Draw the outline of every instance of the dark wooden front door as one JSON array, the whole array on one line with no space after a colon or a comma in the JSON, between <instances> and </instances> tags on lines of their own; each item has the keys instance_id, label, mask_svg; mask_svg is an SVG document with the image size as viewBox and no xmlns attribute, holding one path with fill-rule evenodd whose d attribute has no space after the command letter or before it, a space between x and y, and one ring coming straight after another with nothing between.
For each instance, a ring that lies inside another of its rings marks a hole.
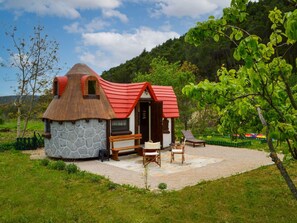
<instances>
[{"instance_id":1,"label":"dark wooden front door","mask_svg":"<svg viewBox=\"0 0 297 223\"><path fill-rule=\"evenodd\" d=\"M163 135L162 120L163 102L162 102L156 101L158 102L152 102L151 105L151 138L153 142L161 142L162 147L163 145Z\"/></svg>"},{"instance_id":2,"label":"dark wooden front door","mask_svg":"<svg viewBox=\"0 0 297 223\"><path fill-rule=\"evenodd\" d=\"M140 110L139 117L140 132L142 135L141 144L143 144L149 140L149 103L147 102L140 102Z\"/></svg>"}]
</instances>

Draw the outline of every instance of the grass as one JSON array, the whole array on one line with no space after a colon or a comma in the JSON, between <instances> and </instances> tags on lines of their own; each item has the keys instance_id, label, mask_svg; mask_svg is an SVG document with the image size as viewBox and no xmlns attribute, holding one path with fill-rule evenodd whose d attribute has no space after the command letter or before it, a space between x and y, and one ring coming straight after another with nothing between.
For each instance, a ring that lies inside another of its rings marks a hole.
<instances>
[{"instance_id":1,"label":"grass","mask_svg":"<svg viewBox=\"0 0 297 223\"><path fill-rule=\"evenodd\" d=\"M243 147L250 149L264 151L269 152L269 150L268 146L266 142L262 142L262 140L256 139L237 139L232 141L230 137L226 136L223 136L216 135L212 136L197 136L197 138L207 140L221 141L228 142L247 142L247 141L251 142L251 145L246 145ZM273 141L273 143L277 152L277 153L281 153L287 155L289 154L289 152L287 144L285 142Z\"/></svg>"},{"instance_id":2,"label":"grass","mask_svg":"<svg viewBox=\"0 0 297 223\"><path fill-rule=\"evenodd\" d=\"M41 161L31 161L27 155L14 151L0 152L0 174L1 178L0 185L0 222L297 222L297 203L291 194L275 166L263 167L259 169L227 178L209 182L202 182L194 186L178 191L155 193L125 185L117 185L102 177L82 172L68 174L66 170L58 170L42 165ZM286 165L295 183L297 183L297 162L288 162Z\"/></svg>"},{"instance_id":3,"label":"grass","mask_svg":"<svg viewBox=\"0 0 297 223\"><path fill-rule=\"evenodd\" d=\"M223 179L207 182L202 182L194 186L178 191L156 193L126 185L118 185L101 176L74 171L74 167L68 168L61 163L30 160L28 155L12 150L0 152L0 222L142 222L265 222L297 222L297 204L275 166L263 167L253 171ZM2 142L14 142L16 135L16 129L14 122L7 122L0 126L0 147ZM297 183L297 161L285 162L286 167L294 182ZM32 135L34 130L42 134L44 124L40 121L30 122L28 135ZM1 130L6 128L10 130L7 132ZM259 149L259 145L255 145L255 149Z\"/></svg>"},{"instance_id":4,"label":"grass","mask_svg":"<svg viewBox=\"0 0 297 223\"><path fill-rule=\"evenodd\" d=\"M0 144L3 143L8 143L13 142L16 140L17 134L17 121L15 120L8 120L1 124L0 125ZM31 120L28 124L27 131L25 137L32 137L34 132L34 131L40 133L41 135L44 131L44 123L40 120Z\"/></svg>"}]
</instances>

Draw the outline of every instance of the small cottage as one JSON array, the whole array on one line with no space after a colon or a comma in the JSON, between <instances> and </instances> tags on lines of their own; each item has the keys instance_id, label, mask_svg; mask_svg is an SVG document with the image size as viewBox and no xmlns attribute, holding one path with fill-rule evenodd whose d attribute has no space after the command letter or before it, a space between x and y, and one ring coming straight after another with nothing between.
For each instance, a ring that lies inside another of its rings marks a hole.
<instances>
[{"instance_id":1,"label":"small cottage","mask_svg":"<svg viewBox=\"0 0 297 223\"><path fill-rule=\"evenodd\" d=\"M53 99L43 115L43 119L45 124L45 151L47 156L56 158L71 159L78 159L98 157L99 151L105 149L110 150L109 136L114 135L123 135L141 133L142 135L141 144L149 140L161 142L162 147L167 147L170 143L174 141L174 119L179 117L179 113L177 103L176 96L172 88L168 86L154 86L147 82L126 84L114 83L105 80L85 64L75 64L68 72L65 76L55 77L53 81Z\"/></svg>"}]
</instances>

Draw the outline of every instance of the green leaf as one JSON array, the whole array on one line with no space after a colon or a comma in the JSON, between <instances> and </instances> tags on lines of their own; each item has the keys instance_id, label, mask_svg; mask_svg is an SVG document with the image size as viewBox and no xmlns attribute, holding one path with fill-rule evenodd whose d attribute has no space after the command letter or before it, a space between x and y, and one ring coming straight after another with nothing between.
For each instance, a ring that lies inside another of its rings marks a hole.
<instances>
[{"instance_id":1,"label":"green leaf","mask_svg":"<svg viewBox=\"0 0 297 223\"><path fill-rule=\"evenodd\" d=\"M289 14L287 14L288 16L287 15L287 20L285 24L285 27L286 31L285 29L286 34L288 37L289 38L296 41L297 39L297 8L295 11Z\"/></svg>"},{"instance_id":2,"label":"green leaf","mask_svg":"<svg viewBox=\"0 0 297 223\"><path fill-rule=\"evenodd\" d=\"M241 57L239 53L239 51L240 50L236 49L233 54L234 60L235 58L238 62L241 58Z\"/></svg>"},{"instance_id":3,"label":"green leaf","mask_svg":"<svg viewBox=\"0 0 297 223\"><path fill-rule=\"evenodd\" d=\"M237 31L236 36L235 34L235 38L237 41L240 40L243 36L243 35L242 31Z\"/></svg>"},{"instance_id":4,"label":"green leaf","mask_svg":"<svg viewBox=\"0 0 297 223\"><path fill-rule=\"evenodd\" d=\"M217 34L215 34L213 38L214 40L214 41L218 42L219 40L219 35Z\"/></svg>"},{"instance_id":5,"label":"green leaf","mask_svg":"<svg viewBox=\"0 0 297 223\"><path fill-rule=\"evenodd\" d=\"M246 68L251 68L253 65L253 58L250 56L249 56L245 59L245 63L247 64L244 64L248 67Z\"/></svg>"}]
</instances>

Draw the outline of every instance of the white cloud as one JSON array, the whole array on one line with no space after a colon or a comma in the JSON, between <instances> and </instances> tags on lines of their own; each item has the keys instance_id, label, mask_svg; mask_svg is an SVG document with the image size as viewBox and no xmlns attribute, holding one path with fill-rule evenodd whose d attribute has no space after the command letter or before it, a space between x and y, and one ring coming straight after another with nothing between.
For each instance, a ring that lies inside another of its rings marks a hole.
<instances>
[{"instance_id":1,"label":"white cloud","mask_svg":"<svg viewBox=\"0 0 297 223\"><path fill-rule=\"evenodd\" d=\"M70 25L66 25L63 27L67 32L72 33L82 33L84 32L84 28L80 26L81 25L77 22L75 22Z\"/></svg>"},{"instance_id":2,"label":"white cloud","mask_svg":"<svg viewBox=\"0 0 297 223\"><path fill-rule=\"evenodd\" d=\"M66 25L63 27L67 32L72 33L82 33L95 32L101 30L109 25L109 23L99 18L95 18L91 20L92 21L86 24L80 24L79 22L75 22L69 25Z\"/></svg>"},{"instance_id":3,"label":"white cloud","mask_svg":"<svg viewBox=\"0 0 297 223\"><path fill-rule=\"evenodd\" d=\"M83 63L91 64L102 69L108 69L111 67L116 66L138 55L145 49L149 51L156 46L161 44L167 40L171 38L178 38L179 34L175 32L166 32L156 31L145 27L141 27L143 28L138 29L133 33L124 33L106 32L90 33L86 33L82 35L83 41L85 46L90 47L97 50L95 54L90 54L89 52L81 54L80 59Z\"/></svg>"},{"instance_id":4,"label":"white cloud","mask_svg":"<svg viewBox=\"0 0 297 223\"><path fill-rule=\"evenodd\" d=\"M2 0L0 3L0 7L6 9L16 10L16 12L22 11L27 12L35 13L41 15L53 15L63 17L72 18L76 18L80 17L79 10L96 9L114 9L120 6L122 0L58 0L60 1L54 0Z\"/></svg>"},{"instance_id":5,"label":"white cloud","mask_svg":"<svg viewBox=\"0 0 297 223\"><path fill-rule=\"evenodd\" d=\"M198 0L200 1L194 0L196 1L190 0L154 0L156 1L155 5L156 7L154 11L153 10L153 15L156 16L165 15L171 17L188 17L197 18L201 16L206 14L213 13L218 10L229 6L231 1L232 0Z\"/></svg>"},{"instance_id":6,"label":"white cloud","mask_svg":"<svg viewBox=\"0 0 297 223\"><path fill-rule=\"evenodd\" d=\"M110 9L104 9L103 12L103 16L107 18L115 17L120 19L122 22L127 23L128 21L128 17L124 14L123 14L116 10Z\"/></svg>"}]
</instances>

